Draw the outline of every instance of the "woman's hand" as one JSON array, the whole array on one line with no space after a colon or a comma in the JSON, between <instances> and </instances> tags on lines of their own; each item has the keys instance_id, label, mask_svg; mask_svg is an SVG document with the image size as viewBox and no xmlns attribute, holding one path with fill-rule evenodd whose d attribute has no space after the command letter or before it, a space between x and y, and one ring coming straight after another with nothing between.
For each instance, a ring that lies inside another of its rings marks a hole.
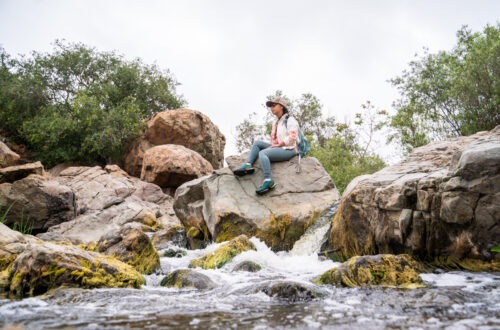
<instances>
[{"instance_id":1,"label":"woman's hand","mask_svg":"<svg viewBox=\"0 0 500 330\"><path fill-rule=\"evenodd\" d=\"M281 142L277 144L272 144L271 147L273 148L285 146L285 143L283 142Z\"/></svg>"}]
</instances>

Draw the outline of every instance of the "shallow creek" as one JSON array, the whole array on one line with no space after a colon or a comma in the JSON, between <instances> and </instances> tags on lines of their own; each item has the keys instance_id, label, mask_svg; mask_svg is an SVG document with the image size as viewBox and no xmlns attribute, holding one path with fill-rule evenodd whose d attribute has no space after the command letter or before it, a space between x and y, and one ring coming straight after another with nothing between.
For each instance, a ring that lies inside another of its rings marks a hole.
<instances>
[{"instance_id":1,"label":"shallow creek","mask_svg":"<svg viewBox=\"0 0 500 330\"><path fill-rule=\"evenodd\" d=\"M187 267L190 260L215 250L220 244L213 244L202 250L180 250L176 257L161 257L161 270L156 274L146 276L147 284L141 289L102 289L86 290L65 288L54 291L47 295L19 300L0 299L0 327L19 329L122 329L127 328L146 329L151 328L176 329L358 329L500 329L500 273L439 272L420 275L429 287L423 289L407 290L376 288L339 288L331 286L317 286L311 283L312 279L339 264L316 255L326 225L319 224L309 233L289 252L274 253L262 242L255 238L251 239L258 251L246 251L219 270L196 270L210 277L217 285L216 289L207 290L164 288L159 285L162 278L171 271ZM260 285L283 281L301 284L320 293L322 298L298 300L283 299L272 297L254 289ZM259 272L232 271L235 265L246 260L254 261L263 267Z\"/></svg>"}]
</instances>

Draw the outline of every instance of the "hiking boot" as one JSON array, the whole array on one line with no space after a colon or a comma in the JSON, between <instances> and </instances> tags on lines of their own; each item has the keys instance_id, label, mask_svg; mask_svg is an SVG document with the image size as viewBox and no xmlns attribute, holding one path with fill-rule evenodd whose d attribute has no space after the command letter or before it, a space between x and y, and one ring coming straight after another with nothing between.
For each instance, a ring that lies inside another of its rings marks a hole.
<instances>
[{"instance_id":1,"label":"hiking boot","mask_svg":"<svg viewBox=\"0 0 500 330\"><path fill-rule=\"evenodd\" d=\"M264 182L256 191L256 192L258 195L262 195L268 192L276 187L276 183L274 181L270 180L271 181L264 181Z\"/></svg>"},{"instance_id":2,"label":"hiking boot","mask_svg":"<svg viewBox=\"0 0 500 330\"><path fill-rule=\"evenodd\" d=\"M239 176L241 176L240 177L248 174L252 174L255 172L255 168L248 164L245 164L233 171L234 175Z\"/></svg>"}]
</instances>

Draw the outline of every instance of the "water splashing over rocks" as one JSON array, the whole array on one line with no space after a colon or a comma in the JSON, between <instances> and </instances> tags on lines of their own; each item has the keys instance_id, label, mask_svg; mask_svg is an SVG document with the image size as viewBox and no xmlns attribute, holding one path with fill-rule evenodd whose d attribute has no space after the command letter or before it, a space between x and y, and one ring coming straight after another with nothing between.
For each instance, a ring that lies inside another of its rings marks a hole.
<instances>
[{"instance_id":1,"label":"water splashing over rocks","mask_svg":"<svg viewBox=\"0 0 500 330\"><path fill-rule=\"evenodd\" d=\"M311 280L339 264L311 253L301 254L281 252L275 253L259 239L250 238L257 250L249 250L238 255L229 263L218 269L192 269L210 278L216 284L213 289L203 290L188 288L163 287L159 285L165 275L175 270L186 269L191 261L215 250L221 244L212 244L202 250L186 250L171 257L161 257L161 272L146 276L147 284L141 289L96 289L90 290L61 288L39 297L20 300L0 299L0 327L16 325L26 329L50 328L55 329L69 328L78 329L115 329L156 327L166 329L267 329L271 328L288 329L305 329L328 328L349 329L361 327L372 329L395 329L418 328L422 329L451 328L470 329L474 328L495 329L500 326L500 273L439 272L420 275L429 287L415 290L404 290L381 288L342 288L314 285ZM233 271L234 267L244 261L251 261L261 266L258 272Z\"/></svg>"}]
</instances>

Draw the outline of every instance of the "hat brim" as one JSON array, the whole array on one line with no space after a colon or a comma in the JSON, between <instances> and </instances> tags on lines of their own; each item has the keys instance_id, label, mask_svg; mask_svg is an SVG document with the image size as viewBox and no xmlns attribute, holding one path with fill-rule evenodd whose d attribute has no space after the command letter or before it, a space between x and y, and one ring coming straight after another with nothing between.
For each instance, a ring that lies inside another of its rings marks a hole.
<instances>
[{"instance_id":1,"label":"hat brim","mask_svg":"<svg viewBox=\"0 0 500 330\"><path fill-rule=\"evenodd\" d=\"M267 107L270 107L275 104L278 104L272 101L267 101L266 104Z\"/></svg>"}]
</instances>

